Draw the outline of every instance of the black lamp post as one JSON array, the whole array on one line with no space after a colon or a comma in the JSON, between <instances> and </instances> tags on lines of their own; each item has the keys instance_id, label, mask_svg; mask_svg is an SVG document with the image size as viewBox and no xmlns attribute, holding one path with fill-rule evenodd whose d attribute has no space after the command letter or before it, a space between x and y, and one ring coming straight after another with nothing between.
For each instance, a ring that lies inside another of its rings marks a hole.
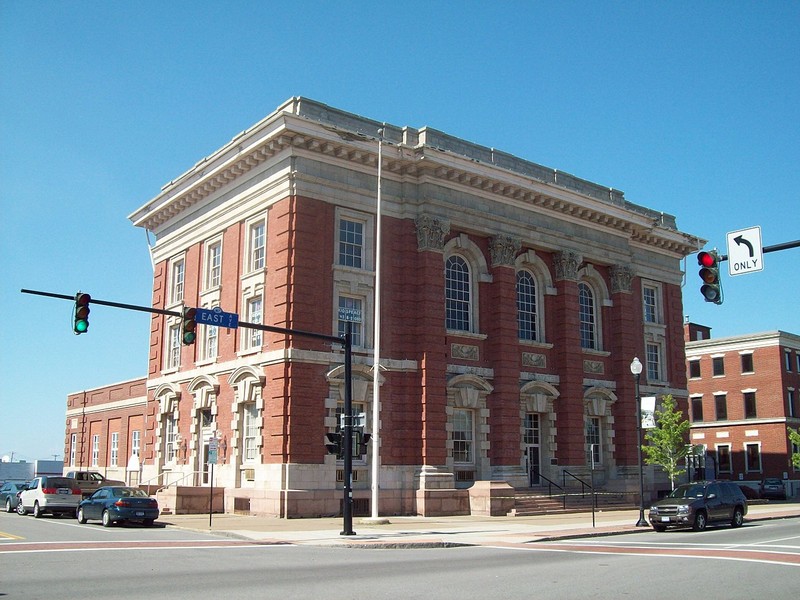
<instances>
[{"instance_id":1,"label":"black lamp post","mask_svg":"<svg viewBox=\"0 0 800 600\"><path fill-rule=\"evenodd\" d=\"M639 384L640 376L643 369L642 364L636 356L630 364L630 369L635 381L636 410L637 426L637 443L639 486L639 516L636 527L650 527L644 516L644 488L642 458L642 439L641 402Z\"/></svg>"}]
</instances>

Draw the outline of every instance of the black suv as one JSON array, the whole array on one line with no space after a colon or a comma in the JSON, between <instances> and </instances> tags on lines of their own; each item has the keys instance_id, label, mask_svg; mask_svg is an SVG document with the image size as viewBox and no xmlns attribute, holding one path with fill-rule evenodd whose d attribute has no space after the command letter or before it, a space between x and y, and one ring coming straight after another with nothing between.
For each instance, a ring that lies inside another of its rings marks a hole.
<instances>
[{"instance_id":1,"label":"black suv","mask_svg":"<svg viewBox=\"0 0 800 600\"><path fill-rule=\"evenodd\" d=\"M737 484L727 481L701 481L678 486L665 498L650 506L649 519L652 526L658 532L664 531L669 527L691 527L696 531L704 530L709 523L720 522L728 523L733 527L741 526L748 509L747 500Z\"/></svg>"}]
</instances>

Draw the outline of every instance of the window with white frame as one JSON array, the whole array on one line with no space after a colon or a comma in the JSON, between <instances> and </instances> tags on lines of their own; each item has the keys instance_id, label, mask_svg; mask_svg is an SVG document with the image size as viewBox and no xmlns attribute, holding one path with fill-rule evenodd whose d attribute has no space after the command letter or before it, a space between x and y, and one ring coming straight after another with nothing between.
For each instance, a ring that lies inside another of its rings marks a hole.
<instances>
[{"instance_id":1,"label":"window with white frame","mask_svg":"<svg viewBox=\"0 0 800 600\"><path fill-rule=\"evenodd\" d=\"M258 412L256 402L248 402L243 404L243 426L243 446L244 450L243 461L251 463L257 461L258 437Z\"/></svg>"},{"instance_id":2,"label":"window with white frame","mask_svg":"<svg viewBox=\"0 0 800 600\"><path fill-rule=\"evenodd\" d=\"M452 255L445 261L445 292L446 314L446 329L456 331L472 331L472 306L471 275L469 266L466 260L458 255Z\"/></svg>"},{"instance_id":3,"label":"window with white frame","mask_svg":"<svg viewBox=\"0 0 800 600\"><path fill-rule=\"evenodd\" d=\"M180 365L181 343L181 324L179 323L169 324L167 339L166 356L165 368L168 369L178 368Z\"/></svg>"},{"instance_id":4,"label":"window with white frame","mask_svg":"<svg viewBox=\"0 0 800 600\"><path fill-rule=\"evenodd\" d=\"M351 322L351 345L355 347L363 347L364 343L363 334L363 325L362 321L357 321L346 319L341 319L337 317L337 335L342 336L346 333L347 322ZM359 314L363 315L363 299L349 296L340 295L338 299L339 315L343 316L357 312Z\"/></svg>"},{"instance_id":5,"label":"window with white frame","mask_svg":"<svg viewBox=\"0 0 800 600\"><path fill-rule=\"evenodd\" d=\"M588 417L586 423L586 428L585 435L587 447L587 455L589 458L589 465L593 461L595 465L602 464L601 424L601 417Z\"/></svg>"},{"instance_id":6,"label":"window with white frame","mask_svg":"<svg viewBox=\"0 0 800 600\"><path fill-rule=\"evenodd\" d=\"M215 241L207 245L206 252L205 275L205 288L209 289L217 287L221 285L222 251L222 245L220 241Z\"/></svg>"},{"instance_id":7,"label":"window with white frame","mask_svg":"<svg viewBox=\"0 0 800 600\"><path fill-rule=\"evenodd\" d=\"M757 417L756 397L756 393L753 391L743 391L744 411L744 416L748 419Z\"/></svg>"},{"instance_id":8,"label":"window with white frame","mask_svg":"<svg viewBox=\"0 0 800 600\"><path fill-rule=\"evenodd\" d=\"M262 219L250 224L248 232L248 271L252 272L264 269L266 265L266 222Z\"/></svg>"},{"instance_id":9,"label":"window with white frame","mask_svg":"<svg viewBox=\"0 0 800 600\"><path fill-rule=\"evenodd\" d=\"M747 443L745 446L745 452L746 472L761 472L761 460L760 443Z\"/></svg>"},{"instance_id":10,"label":"window with white frame","mask_svg":"<svg viewBox=\"0 0 800 600\"><path fill-rule=\"evenodd\" d=\"M92 436L92 445L91 466L94 467L100 466L99 465L100 437L98 433Z\"/></svg>"},{"instance_id":11,"label":"window with white frame","mask_svg":"<svg viewBox=\"0 0 800 600\"><path fill-rule=\"evenodd\" d=\"M645 324L657 324L661 323L660 290L658 286L648 284L644 284L642 289L643 299L643 311Z\"/></svg>"},{"instance_id":12,"label":"window with white frame","mask_svg":"<svg viewBox=\"0 0 800 600\"><path fill-rule=\"evenodd\" d=\"M646 347L647 377L648 381L654 382L663 381L662 369L661 346L657 343L647 342Z\"/></svg>"},{"instance_id":13,"label":"window with white frame","mask_svg":"<svg viewBox=\"0 0 800 600\"><path fill-rule=\"evenodd\" d=\"M256 324L262 324L263 318L263 301L261 296L256 296L246 300L246 313L248 322ZM243 334L244 350L259 349L262 345L263 338L262 331L258 329L248 328Z\"/></svg>"},{"instance_id":14,"label":"window with white frame","mask_svg":"<svg viewBox=\"0 0 800 600\"><path fill-rule=\"evenodd\" d=\"M753 352L749 352L747 353L743 353L740 355L741 363L741 373L753 373L754 371Z\"/></svg>"},{"instance_id":15,"label":"window with white frame","mask_svg":"<svg viewBox=\"0 0 800 600\"><path fill-rule=\"evenodd\" d=\"M791 353L789 350L785 350L784 354L785 360L785 365L786 371L791 371L792 369Z\"/></svg>"},{"instance_id":16,"label":"window with white frame","mask_svg":"<svg viewBox=\"0 0 800 600\"><path fill-rule=\"evenodd\" d=\"M518 270L516 280L517 305L518 323L518 331L519 339L533 341L539 340L539 316L537 294L537 283L535 278L529 271L523 270Z\"/></svg>"},{"instance_id":17,"label":"window with white frame","mask_svg":"<svg viewBox=\"0 0 800 600\"><path fill-rule=\"evenodd\" d=\"M730 445L726 444L721 444L716 447L718 473L732 473L732 467Z\"/></svg>"},{"instance_id":18,"label":"window with white frame","mask_svg":"<svg viewBox=\"0 0 800 600\"><path fill-rule=\"evenodd\" d=\"M689 360L689 378L701 378L701 365L699 359L695 359L693 360Z\"/></svg>"},{"instance_id":19,"label":"window with white frame","mask_svg":"<svg viewBox=\"0 0 800 600\"><path fill-rule=\"evenodd\" d=\"M141 432L138 430L133 430L131 433L131 454L133 455L140 456L140 452Z\"/></svg>"},{"instance_id":20,"label":"window with white frame","mask_svg":"<svg viewBox=\"0 0 800 600\"><path fill-rule=\"evenodd\" d=\"M338 257L337 264L341 266L350 267L358 269L364 268L363 260L364 252L364 232L365 226L364 222L348 218L340 218L338 232Z\"/></svg>"},{"instance_id":21,"label":"window with white frame","mask_svg":"<svg viewBox=\"0 0 800 600\"><path fill-rule=\"evenodd\" d=\"M118 466L119 437L119 432L112 432L110 442L110 454L109 465L114 467Z\"/></svg>"},{"instance_id":22,"label":"window with white frame","mask_svg":"<svg viewBox=\"0 0 800 600\"><path fill-rule=\"evenodd\" d=\"M452 433L453 451L453 458L455 464L462 465L475 465L474 442L474 411L470 409L455 408L453 412L453 429Z\"/></svg>"},{"instance_id":23,"label":"window with white frame","mask_svg":"<svg viewBox=\"0 0 800 600\"><path fill-rule=\"evenodd\" d=\"M716 393L714 395L716 418L719 421L723 420L727 420L728 416L727 411L727 394L723 393Z\"/></svg>"},{"instance_id":24,"label":"window with white frame","mask_svg":"<svg viewBox=\"0 0 800 600\"><path fill-rule=\"evenodd\" d=\"M789 388L787 391L787 415L790 417L800 417L800 403L798 403L798 399L797 394L795 389Z\"/></svg>"},{"instance_id":25,"label":"window with white frame","mask_svg":"<svg viewBox=\"0 0 800 600\"><path fill-rule=\"evenodd\" d=\"M184 299L185 262L182 258L177 260L173 261L171 269L170 292L170 302L173 304L181 303Z\"/></svg>"},{"instance_id":26,"label":"window with white frame","mask_svg":"<svg viewBox=\"0 0 800 600\"><path fill-rule=\"evenodd\" d=\"M76 456L77 438L77 434L73 433L70 438L70 443L69 466L75 466Z\"/></svg>"},{"instance_id":27,"label":"window with white frame","mask_svg":"<svg viewBox=\"0 0 800 600\"><path fill-rule=\"evenodd\" d=\"M203 360L212 360L218 356L218 334L219 328L214 326L208 325L204 327L203 348Z\"/></svg>"},{"instance_id":28,"label":"window with white frame","mask_svg":"<svg viewBox=\"0 0 800 600\"><path fill-rule=\"evenodd\" d=\"M596 350L600 349L597 333L597 314L594 290L585 282L580 282L578 286L579 290L579 308L580 330L581 347L585 349L591 349Z\"/></svg>"},{"instance_id":29,"label":"window with white frame","mask_svg":"<svg viewBox=\"0 0 800 600\"><path fill-rule=\"evenodd\" d=\"M175 461L177 456L177 422L174 413L170 412L164 415L165 419L165 424L164 453L165 462L170 463Z\"/></svg>"}]
</instances>

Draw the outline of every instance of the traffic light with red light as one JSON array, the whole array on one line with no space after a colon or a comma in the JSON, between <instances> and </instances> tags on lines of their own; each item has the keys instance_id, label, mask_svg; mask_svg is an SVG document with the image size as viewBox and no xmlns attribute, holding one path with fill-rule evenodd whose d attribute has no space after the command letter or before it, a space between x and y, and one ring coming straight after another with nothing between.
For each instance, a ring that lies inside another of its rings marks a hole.
<instances>
[{"instance_id":1,"label":"traffic light with red light","mask_svg":"<svg viewBox=\"0 0 800 600\"><path fill-rule=\"evenodd\" d=\"M90 309L89 305L91 300L90 294L78 292L75 297L75 302L73 314L73 330L76 335L82 334L88 332L89 323L88 316L89 318Z\"/></svg>"},{"instance_id":2,"label":"traffic light with red light","mask_svg":"<svg viewBox=\"0 0 800 600\"><path fill-rule=\"evenodd\" d=\"M712 302L719 305L723 303L722 288L719 266L720 259L716 250L707 251L700 252L697 257L700 268L699 275L703 282L701 286L700 290L706 302Z\"/></svg>"},{"instance_id":3,"label":"traffic light with red light","mask_svg":"<svg viewBox=\"0 0 800 600\"><path fill-rule=\"evenodd\" d=\"M188 307L184 307L182 313L182 343L185 345L190 345L194 344L196 337L196 329L197 325L195 320L196 312L196 308Z\"/></svg>"}]
</instances>

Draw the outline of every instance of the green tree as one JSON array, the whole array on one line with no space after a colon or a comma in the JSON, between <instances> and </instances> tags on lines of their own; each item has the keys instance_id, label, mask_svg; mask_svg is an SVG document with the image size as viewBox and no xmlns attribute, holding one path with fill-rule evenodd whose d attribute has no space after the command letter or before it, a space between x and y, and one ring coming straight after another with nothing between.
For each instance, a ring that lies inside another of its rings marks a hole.
<instances>
[{"instance_id":1,"label":"green tree","mask_svg":"<svg viewBox=\"0 0 800 600\"><path fill-rule=\"evenodd\" d=\"M790 442L796 447L800 449L800 428L797 429L787 428ZM792 463L795 467L800 468L800 452L796 452L791 455L791 459Z\"/></svg>"},{"instance_id":2,"label":"green tree","mask_svg":"<svg viewBox=\"0 0 800 600\"><path fill-rule=\"evenodd\" d=\"M646 464L661 466L667 474L674 490L676 477L686 472L681 467L681 463L692 450L691 446L687 444L687 433L691 426L689 421L685 419L682 412L677 408L677 403L670 394L663 397L661 406L656 409L655 414L656 427L648 430L645 435L645 443L642 447Z\"/></svg>"}]
</instances>

